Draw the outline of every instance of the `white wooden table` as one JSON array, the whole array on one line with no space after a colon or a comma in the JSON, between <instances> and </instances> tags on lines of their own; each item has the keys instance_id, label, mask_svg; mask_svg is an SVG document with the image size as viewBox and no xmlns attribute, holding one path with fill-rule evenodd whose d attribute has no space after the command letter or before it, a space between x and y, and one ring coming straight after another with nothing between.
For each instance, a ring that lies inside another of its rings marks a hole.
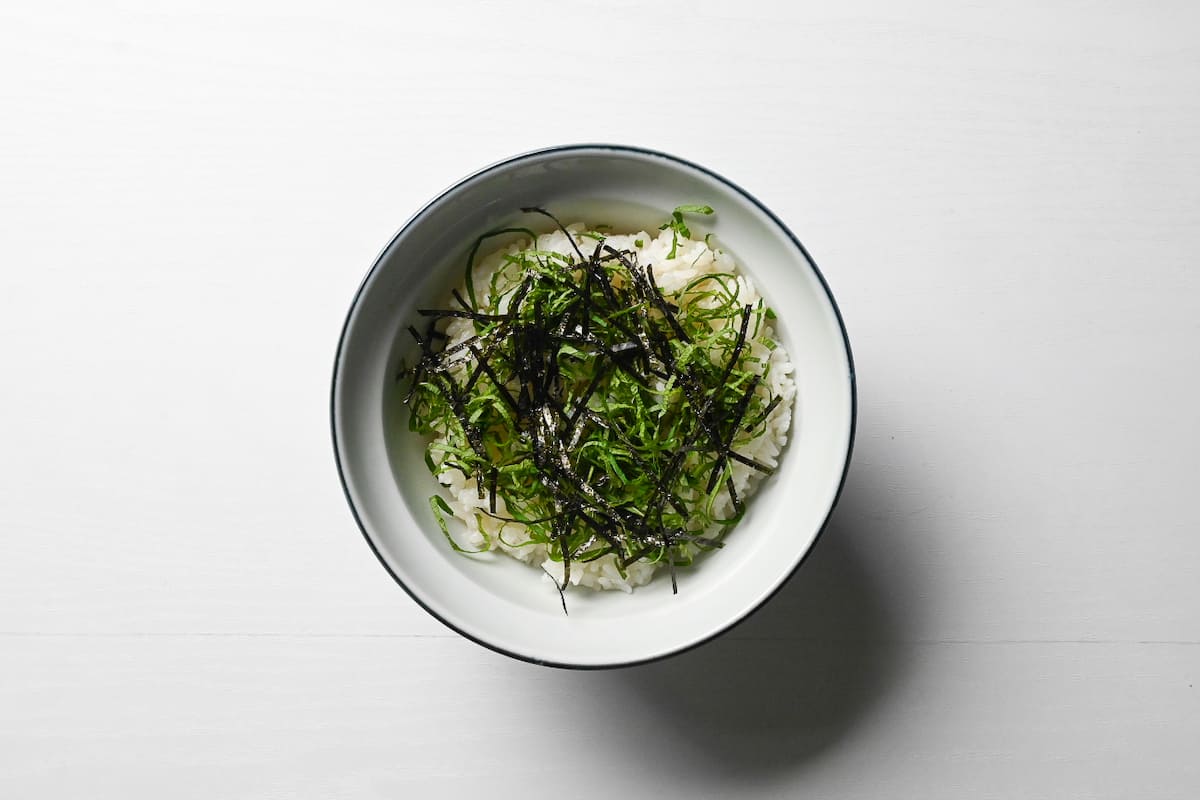
<instances>
[{"instance_id":1,"label":"white wooden table","mask_svg":"<svg viewBox=\"0 0 1200 800\"><path fill-rule=\"evenodd\" d=\"M444 797L1195 798L1200 791L1200 376L1200 7L1188 2L932 3L490 3L153 3L8 3L0 12L0 796L4 798L353 798ZM379 567L355 528L336 479L328 431L328 379L344 311L375 253L415 208L464 173L517 151L572 141L617 141L662 149L699 161L749 188L790 224L815 255L842 306L856 354L861 402L858 444L844 500L816 551L780 597L721 640L659 665L598 674L558 671L515 662L459 638L421 611Z\"/></svg>"}]
</instances>

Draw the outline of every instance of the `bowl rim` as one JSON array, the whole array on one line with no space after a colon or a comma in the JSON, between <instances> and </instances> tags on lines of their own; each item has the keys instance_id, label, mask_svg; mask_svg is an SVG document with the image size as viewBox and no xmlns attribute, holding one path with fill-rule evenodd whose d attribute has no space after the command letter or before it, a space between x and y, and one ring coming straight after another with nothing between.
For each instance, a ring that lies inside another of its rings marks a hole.
<instances>
[{"instance_id":1,"label":"bowl rim","mask_svg":"<svg viewBox=\"0 0 1200 800\"><path fill-rule=\"evenodd\" d=\"M330 427L335 464L344 496L360 532L378 561L407 595L429 614L455 633L492 651L520 661L549 667L585 671L630 667L658 662L694 649L723 635L753 616L788 584L811 555L826 530L843 492L849 473L856 436L858 404L856 371L849 336L840 309L826 280L815 261L799 239L779 217L747 190L720 174L698 163L659 150L633 145L605 143L578 143L543 147L519 153L492 163L466 175L432 198L411 215L382 248L356 289L340 331L334 359L330 389ZM604 152L660 158L703 173L743 197L771 220L803 255L816 277L830 305L839 328L847 359L850 396L850 418L843 469L829 509L809 546L784 578L756 604L748 608L739 616L705 636L671 650L641 659L589 664L549 661L514 652L460 629L419 598L390 567L363 521L351 495L345 466L342 461L337 420L337 395L342 369L344 348L351 322L369 283L398 239L436 204L465 185L487 174L525 161L550 155L586 152Z\"/></svg>"}]
</instances>

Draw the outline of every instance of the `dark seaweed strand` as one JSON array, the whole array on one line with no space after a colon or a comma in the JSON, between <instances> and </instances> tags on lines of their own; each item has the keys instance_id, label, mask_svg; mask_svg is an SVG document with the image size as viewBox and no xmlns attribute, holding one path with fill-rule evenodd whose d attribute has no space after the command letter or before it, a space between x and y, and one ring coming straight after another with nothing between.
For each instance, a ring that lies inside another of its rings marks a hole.
<instances>
[{"instance_id":1,"label":"dark seaweed strand","mask_svg":"<svg viewBox=\"0 0 1200 800\"><path fill-rule=\"evenodd\" d=\"M413 378L409 390L405 395L402 402L407 406L417 389L421 385L424 372L424 362L429 352L425 338L420 335L414 326L410 325L407 330L421 349L421 355L416 365L410 370L402 367L395 377L397 382L411 372Z\"/></svg>"},{"instance_id":2,"label":"dark seaweed strand","mask_svg":"<svg viewBox=\"0 0 1200 800\"><path fill-rule=\"evenodd\" d=\"M587 409L587 405L602 381L607 377L610 367L601 366L596 371L594 376L577 400L568 422L568 433L573 446L577 441L576 433L580 421Z\"/></svg>"},{"instance_id":3,"label":"dark seaweed strand","mask_svg":"<svg viewBox=\"0 0 1200 800\"><path fill-rule=\"evenodd\" d=\"M711 492L714 488L719 477L724 471L732 450L732 441L743 419L750 400L753 396L760 380L755 376L735 408L729 424L729 433L712 470L707 491ZM735 519L741 517L741 504L730 476L726 481L726 486L735 511Z\"/></svg>"},{"instance_id":4,"label":"dark seaweed strand","mask_svg":"<svg viewBox=\"0 0 1200 800\"><path fill-rule=\"evenodd\" d=\"M479 365L493 383L499 395L512 410L518 411L519 407L517 402L512 396L507 386L496 374L487 357L476 346L472 344L469 349Z\"/></svg>"},{"instance_id":5,"label":"dark seaweed strand","mask_svg":"<svg viewBox=\"0 0 1200 800\"><path fill-rule=\"evenodd\" d=\"M569 616L569 613L565 599L566 580L561 584L554 577L543 565L541 569L550 578L558 593L563 611L565 616Z\"/></svg>"},{"instance_id":6,"label":"dark seaweed strand","mask_svg":"<svg viewBox=\"0 0 1200 800\"><path fill-rule=\"evenodd\" d=\"M743 429L746 433L750 432L756 427L766 421L766 420L779 404L782 400L782 396L777 395L772 398L764 409L753 419L745 424Z\"/></svg>"},{"instance_id":7,"label":"dark seaweed strand","mask_svg":"<svg viewBox=\"0 0 1200 800\"><path fill-rule=\"evenodd\" d=\"M572 557L572 549L569 543L568 538L570 530L573 525L573 514L568 513L563 515L556 521L559 527L560 534L558 538L562 556L563 570L563 585L565 586L569 583Z\"/></svg>"},{"instance_id":8,"label":"dark seaweed strand","mask_svg":"<svg viewBox=\"0 0 1200 800\"><path fill-rule=\"evenodd\" d=\"M483 372L482 364L476 366L466 384L461 388L456 386L444 373L439 376L446 378L448 390L451 398L451 404L466 439L477 456L481 459L487 457L480 430L470 419L465 407L465 398L470 392ZM482 480L483 468L481 464L476 466L474 473L468 476L476 479L479 499L483 499L483 487Z\"/></svg>"},{"instance_id":9,"label":"dark seaweed strand","mask_svg":"<svg viewBox=\"0 0 1200 800\"><path fill-rule=\"evenodd\" d=\"M538 235L533 231L522 227L507 227L490 231L477 237L470 250L466 261L465 276L465 281L471 308L477 308L477 303L473 279L473 267L480 247L484 241L497 236L514 233L522 233L528 236L535 242Z\"/></svg>"},{"instance_id":10,"label":"dark seaweed strand","mask_svg":"<svg viewBox=\"0 0 1200 800\"><path fill-rule=\"evenodd\" d=\"M421 350L410 397L419 390L419 401L412 404L415 430L446 433L440 469L457 469L474 478L482 500L486 475L488 517L525 524L531 542L544 543L569 577L571 561L591 560L612 551L622 571L640 557L666 561L676 591L675 568L692 562L688 547L720 548L720 538L702 535L710 522L728 525L741 516L742 504L729 477L725 482L735 511L731 520L710 519L698 504L731 459L768 473L771 469L733 451L735 433L747 418L757 426L780 402L757 399L757 378L741 365L752 307L741 307L739 333L726 363L718 371L687 355L697 334L705 347L704 337L713 333L704 317L691 328L678 305L657 286L652 266L640 267L634 252L614 250L601 239L589 258L559 221L543 209L525 209L548 217L567 235L578 258L531 253L505 257L527 273L515 290L506 288L481 308L469 278L481 242L489 236L531 230L508 228L477 239L468 258L468 300L455 293L459 309L424 309L432 327L425 337L410 329ZM453 317L470 320L477 333L467 341L435 353L433 325ZM649 383L652 376L676 386L682 400L669 402ZM617 410L608 419L590 405L594 402ZM709 294L728 306L730 323L738 315L715 289ZM529 496L529 486L544 485L547 494ZM497 515L499 496L504 498L510 513ZM617 273L625 276L623 289L613 283ZM706 475L709 486L696 482L698 473ZM652 407L664 409L661 417L650 416ZM461 445L455 445L455 428L461 431ZM569 580L556 584L561 596ZM666 439L654 438L663 425ZM748 379L748 388L731 389ZM730 294L720 279L712 282ZM754 330L761 324L762 303Z\"/></svg>"},{"instance_id":11,"label":"dark seaweed strand","mask_svg":"<svg viewBox=\"0 0 1200 800\"><path fill-rule=\"evenodd\" d=\"M580 264L587 261L575 240L574 235L570 233L564 225L553 214L546 210L539 207L524 207L520 209L524 213L535 213L549 218L555 225L567 238L578 256Z\"/></svg>"},{"instance_id":12,"label":"dark seaweed strand","mask_svg":"<svg viewBox=\"0 0 1200 800\"><path fill-rule=\"evenodd\" d=\"M636 285L643 297L651 301L662 315L678 339L685 342L691 342L690 338L680 325L676 317L677 309L673 307L666 301L657 285L653 272L653 268L649 266L643 269L638 265L635 254L625 254L606 246L605 250L614 257L619 259L633 277Z\"/></svg>"},{"instance_id":13,"label":"dark seaweed strand","mask_svg":"<svg viewBox=\"0 0 1200 800\"><path fill-rule=\"evenodd\" d=\"M764 464L731 450L727 453L727 457L764 474L769 475L774 473L774 468Z\"/></svg>"},{"instance_id":14,"label":"dark seaweed strand","mask_svg":"<svg viewBox=\"0 0 1200 800\"><path fill-rule=\"evenodd\" d=\"M445 340L445 335L436 329L436 322L432 321L428 323L426 333L424 337L419 334L414 326L408 326L407 330L417 343L420 348L421 354L417 364L410 370L402 364L395 377L395 381L399 382L407 375L411 374L413 378L409 391L403 399L404 405L408 403L416 386L420 383L425 361L432 357L432 343L436 340Z\"/></svg>"}]
</instances>

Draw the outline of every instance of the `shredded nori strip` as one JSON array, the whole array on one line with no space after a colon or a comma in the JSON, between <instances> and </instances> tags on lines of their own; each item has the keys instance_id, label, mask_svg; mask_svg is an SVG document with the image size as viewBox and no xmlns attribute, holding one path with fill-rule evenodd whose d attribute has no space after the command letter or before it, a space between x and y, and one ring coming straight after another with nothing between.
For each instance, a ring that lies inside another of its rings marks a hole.
<instances>
[{"instance_id":1,"label":"shredded nori strip","mask_svg":"<svg viewBox=\"0 0 1200 800\"><path fill-rule=\"evenodd\" d=\"M521 211L546 217L571 241L573 255L525 249L507 256L482 303L471 273L482 242L504 234L522 234L537 242L530 228L508 227L486 233L473 244L466 263L466 296L453 292L456 308L418 309L429 325L425 333L407 328L420 353L414 364L396 376L412 380L404 402L411 408L410 429L436 438L426 462L436 474L455 469L476 482L478 496L488 507L477 512L502 522L522 524L531 544L545 544L551 559L562 563L563 578L554 582L561 596L569 583L572 567L612 553L621 572L640 558L666 565L677 593L676 568L689 566L697 552L722 547L722 535L740 520L746 509L734 486L732 462L769 474L772 468L736 451L739 445L752 441L782 400L765 389L769 361L751 357L751 344L771 309L739 302L737 277L727 273L704 274L679 291L664 294L650 264L641 265L635 251L615 249L598 233L573 233L548 211L532 206ZM452 319L470 320L476 334L452 347L438 346L447 336L437 328ZM711 511L721 490L728 493L732 516L716 517ZM598 239L589 257L579 246L578 236Z\"/></svg>"}]
</instances>

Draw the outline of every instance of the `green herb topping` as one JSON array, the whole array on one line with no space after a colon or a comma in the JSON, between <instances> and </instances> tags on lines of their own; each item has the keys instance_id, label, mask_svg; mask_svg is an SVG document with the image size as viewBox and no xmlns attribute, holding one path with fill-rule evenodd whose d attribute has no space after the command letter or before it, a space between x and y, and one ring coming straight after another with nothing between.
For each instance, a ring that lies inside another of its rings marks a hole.
<instances>
[{"instance_id":1,"label":"green herb topping","mask_svg":"<svg viewBox=\"0 0 1200 800\"><path fill-rule=\"evenodd\" d=\"M676 567L690 565L698 552L720 547L723 534L741 519L745 508L733 481L733 462L769 475L773 468L741 454L738 448L765 433L768 417L780 402L763 385L771 362L752 356L750 344L773 313L762 303L742 304L736 274L705 273L673 293L660 291L652 265L639 263L635 251L613 249L603 233L570 233L548 211L533 207L522 211L548 217L571 241L573 253L537 251L534 231L510 227L481 236L467 258L466 297L455 290L453 307L418 311L427 324L407 329L421 351L415 363L397 376L409 379L410 429L432 438L426 461L435 476L456 470L475 482L484 514L501 522L498 535L506 545L542 544L563 567L562 593L573 565L613 554L621 571L640 558L669 567L674 592ZM481 301L471 278L480 243L496 235L517 232L533 239L529 248L505 254ZM708 206L679 206L662 229L672 229L672 259L681 238L691 237L683 213L712 214ZM448 347L443 324L452 318L470 319L475 335ZM429 501L442 531L455 549L463 552L445 524L450 505L436 495ZM728 495L732 512L722 516L713 509L722 494ZM525 535L504 536L514 522L523 527ZM484 532L485 550L494 544Z\"/></svg>"}]
</instances>

